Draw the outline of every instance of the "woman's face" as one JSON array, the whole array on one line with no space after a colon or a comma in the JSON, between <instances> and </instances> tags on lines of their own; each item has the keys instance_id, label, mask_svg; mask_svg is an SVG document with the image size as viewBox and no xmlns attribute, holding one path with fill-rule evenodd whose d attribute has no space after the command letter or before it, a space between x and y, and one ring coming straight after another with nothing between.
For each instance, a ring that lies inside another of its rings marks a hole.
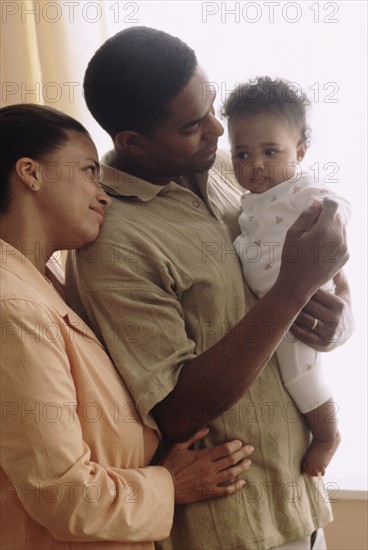
<instances>
[{"instance_id":1,"label":"woman's face","mask_svg":"<svg viewBox=\"0 0 368 550\"><path fill-rule=\"evenodd\" d=\"M47 235L51 247L54 243L58 248L64 249L75 248L88 243L97 238L104 219L104 211L111 201L99 184L99 168L98 157L95 145L86 134L75 132L69 132L69 139L64 144L47 155L40 164L42 185L39 197L40 202L41 214L46 219Z\"/></svg>"}]
</instances>

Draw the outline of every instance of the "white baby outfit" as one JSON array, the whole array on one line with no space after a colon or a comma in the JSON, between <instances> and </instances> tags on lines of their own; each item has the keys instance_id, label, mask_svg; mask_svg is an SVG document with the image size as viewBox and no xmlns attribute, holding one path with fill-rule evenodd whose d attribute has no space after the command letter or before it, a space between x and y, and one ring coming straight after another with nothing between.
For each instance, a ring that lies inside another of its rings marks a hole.
<instances>
[{"instance_id":1,"label":"white baby outfit","mask_svg":"<svg viewBox=\"0 0 368 550\"><path fill-rule=\"evenodd\" d=\"M350 218L351 208L348 202L323 184L315 183L312 174L297 174L292 178L260 194L246 192L242 197L242 212L239 219L241 233L233 242L242 264L243 272L249 285L260 298L269 290L276 280L280 269L282 251L287 230L305 209L312 205L315 199L322 201L325 197L333 199L339 204L339 213L346 224ZM331 396L331 392L323 376L320 363L320 354L312 348L297 340L287 331L288 327L285 327L285 335L276 352L284 385L298 406L302 413L309 412L326 402ZM300 252L294 244L290 244L286 252L289 260L295 258ZM335 250L319 250L319 243L315 243L315 253L327 255L331 252L331 259ZM322 288L334 291L334 285L331 281Z\"/></svg>"}]
</instances>

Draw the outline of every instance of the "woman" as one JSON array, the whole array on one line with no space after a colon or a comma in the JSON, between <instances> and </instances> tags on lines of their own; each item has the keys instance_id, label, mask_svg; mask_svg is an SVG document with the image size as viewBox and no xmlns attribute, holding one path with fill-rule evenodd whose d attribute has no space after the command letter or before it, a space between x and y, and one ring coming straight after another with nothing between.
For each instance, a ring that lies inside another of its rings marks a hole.
<instances>
[{"instance_id":1,"label":"woman","mask_svg":"<svg viewBox=\"0 0 368 550\"><path fill-rule=\"evenodd\" d=\"M153 541L167 537L172 523L174 504L230 495L241 489L246 482L235 478L249 468L252 447L235 440L212 449L193 451L188 449L192 443L206 435L208 430L202 430L185 443L174 446L158 466L148 466L158 444L158 435L143 424L122 381L95 335L65 303L51 283L47 262L55 251L84 245L97 237L110 200L98 185L99 164L96 149L86 130L75 120L51 108L24 104L0 108L1 238L1 290L2 338L1 383L3 413L1 434L2 520L1 547L9 550L21 548L27 550L153 548Z\"/></svg>"}]
</instances>

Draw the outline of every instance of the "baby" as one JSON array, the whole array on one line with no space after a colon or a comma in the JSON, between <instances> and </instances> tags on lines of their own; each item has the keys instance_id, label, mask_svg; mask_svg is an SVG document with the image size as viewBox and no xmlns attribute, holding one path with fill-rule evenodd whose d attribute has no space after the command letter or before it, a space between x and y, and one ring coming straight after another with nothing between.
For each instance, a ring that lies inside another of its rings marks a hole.
<instances>
[{"instance_id":1,"label":"baby","mask_svg":"<svg viewBox=\"0 0 368 550\"><path fill-rule=\"evenodd\" d=\"M227 119L233 166L238 182L247 191L242 197L242 212L239 218L241 234L236 238L234 245L241 261L245 278L255 294L262 297L274 283L278 275L286 232L303 210L327 196L339 204L339 213L346 224L350 217L350 204L323 184L314 181L313 176L302 171L299 165L307 152L309 133L305 117L310 100L288 81L261 77L238 86L230 95L223 106L223 114ZM308 422L313 438L302 465L303 471L311 476L323 475L340 442L334 403L328 386L321 371L320 354L312 348L293 338L288 332L276 351L282 379L286 388ZM318 330L318 320L311 319L311 330ZM324 289L334 292L334 285L332 280ZM291 258L298 250L283 251ZM316 253L322 253L316 242Z\"/></svg>"}]
</instances>

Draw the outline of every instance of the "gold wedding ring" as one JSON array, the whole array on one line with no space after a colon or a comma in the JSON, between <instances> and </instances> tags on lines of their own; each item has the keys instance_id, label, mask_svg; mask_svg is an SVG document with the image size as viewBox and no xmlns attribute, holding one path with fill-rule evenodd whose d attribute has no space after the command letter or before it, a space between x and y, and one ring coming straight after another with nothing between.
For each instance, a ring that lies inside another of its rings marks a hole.
<instances>
[{"instance_id":1,"label":"gold wedding ring","mask_svg":"<svg viewBox=\"0 0 368 550\"><path fill-rule=\"evenodd\" d=\"M317 318L315 318L312 326L311 327L311 331L315 331L318 326L319 322Z\"/></svg>"}]
</instances>

